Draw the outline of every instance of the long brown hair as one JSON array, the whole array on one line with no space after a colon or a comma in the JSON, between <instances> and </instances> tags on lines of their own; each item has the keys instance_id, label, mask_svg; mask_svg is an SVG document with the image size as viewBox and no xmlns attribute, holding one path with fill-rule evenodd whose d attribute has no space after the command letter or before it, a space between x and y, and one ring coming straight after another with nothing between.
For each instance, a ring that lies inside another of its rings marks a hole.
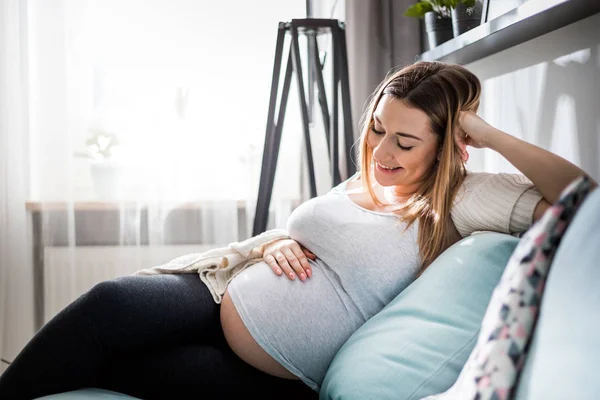
<instances>
[{"instance_id":1,"label":"long brown hair","mask_svg":"<svg viewBox=\"0 0 600 400\"><path fill-rule=\"evenodd\" d=\"M478 111L481 86L478 78L462 66L439 62L418 62L389 74L373 93L367 109L363 116L361 123L360 155L361 181L375 203L379 206L383 205L376 196L371 185L373 151L367 144L367 136L373 125L373 115L382 96L388 95L401 100L411 107L419 109L430 117L430 129L438 138L439 159L433 166L422 185L397 212L401 220L407 223L407 227L419 220L418 240L419 252L421 259L421 273L451 244L448 233L451 222L450 213L453 200L464 179L466 172L459 148L453 137L458 121L460 111Z\"/></svg>"}]
</instances>

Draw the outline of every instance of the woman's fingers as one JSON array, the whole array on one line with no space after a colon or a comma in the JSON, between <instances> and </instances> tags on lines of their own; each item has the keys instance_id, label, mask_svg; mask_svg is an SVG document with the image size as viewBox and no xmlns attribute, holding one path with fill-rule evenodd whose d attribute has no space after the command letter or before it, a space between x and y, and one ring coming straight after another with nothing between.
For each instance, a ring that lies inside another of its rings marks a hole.
<instances>
[{"instance_id":1,"label":"woman's fingers","mask_svg":"<svg viewBox=\"0 0 600 400\"><path fill-rule=\"evenodd\" d=\"M265 255L264 260L271 268L275 274L280 275L282 274L282 270L277 262L275 258L272 254L267 254L269 255Z\"/></svg>"},{"instance_id":2,"label":"woman's fingers","mask_svg":"<svg viewBox=\"0 0 600 400\"><path fill-rule=\"evenodd\" d=\"M295 279L296 274L295 273L290 265L287 260L286 256L280 251L274 254L274 256L278 264L287 277L292 280Z\"/></svg>"},{"instance_id":3,"label":"woman's fingers","mask_svg":"<svg viewBox=\"0 0 600 400\"><path fill-rule=\"evenodd\" d=\"M285 274L290 280L294 280L297 275L302 282L308 278L312 277L312 269L308 261L308 258L315 260L316 256L307 249L303 248L300 244L292 240L284 242L280 242L276 244L272 244L263 251L263 260L268 264L275 274L280 275Z\"/></svg>"},{"instance_id":4,"label":"woman's fingers","mask_svg":"<svg viewBox=\"0 0 600 400\"><path fill-rule=\"evenodd\" d=\"M316 260L316 255L315 255L309 250L303 247L302 246L302 250L306 257L307 257L313 260Z\"/></svg>"},{"instance_id":5,"label":"woman's fingers","mask_svg":"<svg viewBox=\"0 0 600 400\"><path fill-rule=\"evenodd\" d=\"M291 267L293 271L293 275L288 273L290 279L294 279L296 275L303 281L307 278L302 267L298 259L289 248L283 248L282 252L286 259L286 260Z\"/></svg>"},{"instance_id":6,"label":"woman's fingers","mask_svg":"<svg viewBox=\"0 0 600 400\"><path fill-rule=\"evenodd\" d=\"M298 251L295 251L305 270L307 277L310 278L312 277L312 269L308 261L308 258L315 260L316 256L306 249L300 246L299 246L297 250Z\"/></svg>"},{"instance_id":7,"label":"woman's fingers","mask_svg":"<svg viewBox=\"0 0 600 400\"><path fill-rule=\"evenodd\" d=\"M291 246L290 250L293 254L293 255L298 261L300 267L300 271L296 270L301 280L304 281L307 277L309 278L313 275L309 264L307 259L305 255L302 251L299 245Z\"/></svg>"},{"instance_id":8,"label":"woman's fingers","mask_svg":"<svg viewBox=\"0 0 600 400\"><path fill-rule=\"evenodd\" d=\"M291 280L295 279L295 274L294 272L288 263L285 256L280 252L275 253L271 253L265 256L264 259L265 261L278 276L284 274Z\"/></svg>"}]
</instances>

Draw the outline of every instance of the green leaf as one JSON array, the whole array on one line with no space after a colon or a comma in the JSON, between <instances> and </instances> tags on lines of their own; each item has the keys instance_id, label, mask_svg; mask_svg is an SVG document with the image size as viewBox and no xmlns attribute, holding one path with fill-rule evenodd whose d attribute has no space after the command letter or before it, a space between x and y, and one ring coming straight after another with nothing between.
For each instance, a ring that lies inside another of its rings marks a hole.
<instances>
[{"instance_id":1,"label":"green leaf","mask_svg":"<svg viewBox=\"0 0 600 400\"><path fill-rule=\"evenodd\" d=\"M455 9L458 5L459 4L463 4L467 7L472 7L476 5L477 0L434 0L437 6L442 7L440 8Z\"/></svg>"},{"instance_id":2,"label":"green leaf","mask_svg":"<svg viewBox=\"0 0 600 400\"><path fill-rule=\"evenodd\" d=\"M440 4L439 5L440 7L444 7L450 9L456 8L457 5L460 0L440 0Z\"/></svg>"},{"instance_id":3,"label":"green leaf","mask_svg":"<svg viewBox=\"0 0 600 400\"><path fill-rule=\"evenodd\" d=\"M431 3L427 1L421 1L411 6L405 11L404 16L416 18L423 18L425 14L430 11L433 11L433 7Z\"/></svg>"}]
</instances>

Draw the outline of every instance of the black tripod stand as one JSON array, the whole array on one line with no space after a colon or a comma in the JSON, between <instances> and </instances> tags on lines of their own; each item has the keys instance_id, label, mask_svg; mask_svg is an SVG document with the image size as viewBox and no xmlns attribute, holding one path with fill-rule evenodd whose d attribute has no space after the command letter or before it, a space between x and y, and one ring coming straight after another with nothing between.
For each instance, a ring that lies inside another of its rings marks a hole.
<instances>
[{"instance_id":1,"label":"black tripod stand","mask_svg":"<svg viewBox=\"0 0 600 400\"><path fill-rule=\"evenodd\" d=\"M333 187L342 181L339 169L339 100L338 96L341 86L341 99L343 115L344 138L344 148L346 159L346 172L349 177L356 171L356 158L352 153L353 134L349 87L346 41L345 36L345 24L335 19L316 19L308 18L279 23L269 106L258 196L253 228L253 236L266 231L269 207L272 193L285 114L291 81L292 73L296 75L299 93L308 170L310 193L311 198L317 195L309 126L312 115L314 84L317 85L319 103L323 119L327 142ZM325 60L321 64L316 35L331 34L332 46L332 112L330 116L322 70ZM277 118L275 121L275 110L278 93L283 50L286 31L290 33L291 42ZM309 100L307 104L299 45L299 34L306 35L308 42L308 88Z\"/></svg>"}]
</instances>

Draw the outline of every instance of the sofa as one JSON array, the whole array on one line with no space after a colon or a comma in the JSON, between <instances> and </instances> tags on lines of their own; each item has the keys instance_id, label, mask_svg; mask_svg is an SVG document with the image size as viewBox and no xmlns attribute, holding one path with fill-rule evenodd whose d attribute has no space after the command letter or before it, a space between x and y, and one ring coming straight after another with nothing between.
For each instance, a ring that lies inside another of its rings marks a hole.
<instances>
[{"instance_id":1,"label":"sofa","mask_svg":"<svg viewBox=\"0 0 600 400\"><path fill-rule=\"evenodd\" d=\"M416 280L382 310L363 325L342 347L331 364L319 393L311 393L305 397L326 400L415 400L447 390L456 381L476 342L489 301L515 248L521 239L512 235L490 232L479 232L463 239L449 248ZM600 382L594 369L600 359L600 190L596 189L588 195L570 223L557 249L548 274L538 315L526 355L524 366L518 376L514 391L507 398L518 400L600 399ZM93 388L41 397L46 400L87 399L135 399L130 396Z\"/></svg>"}]
</instances>

